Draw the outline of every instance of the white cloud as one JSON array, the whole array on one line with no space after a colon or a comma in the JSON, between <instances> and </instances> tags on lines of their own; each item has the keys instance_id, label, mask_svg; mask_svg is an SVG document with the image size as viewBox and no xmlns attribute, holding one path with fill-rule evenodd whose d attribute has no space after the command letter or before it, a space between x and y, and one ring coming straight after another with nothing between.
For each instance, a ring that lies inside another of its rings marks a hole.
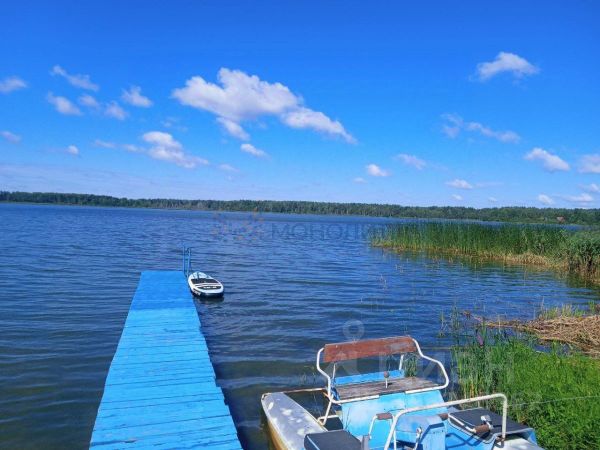
<instances>
[{"instance_id":1,"label":"white cloud","mask_svg":"<svg viewBox=\"0 0 600 450\"><path fill-rule=\"evenodd\" d=\"M595 193L600 193L600 186L594 183L592 183L588 185L583 185L581 186L585 191Z\"/></svg>"},{"instance_id":2,"label":"white cloud","mask_svg":"<svg viewBox=\"0 0 600 450\"><path fill-rule=\"evenodd\" d=\"M455 114L445 114L441 117L448 123L442 124L442 132L450 138L457 138L461 131L474 132L486 137L492 138L504 143L518 143L521 138L516 132L508 130L504 131L500 131L494 130L489 127L478 122L472 122L464 121L463 118Z\"/></svg>"},{"instance_id":3,"label":"white cloud","mask_svg":"<svg viewBox=\"0 0 600 450\"><path fill-rule=\"evenodd\" d=\"M466 124L466 129L469 131L474 131L478 132L484 136L489 137L496 139L501 142L508 143L515 143L520 140L520 136L516 133L512 131L495 131L488 127L481 124L477 122L470 122Z\"/></svg>"},{"instance_id":4,"label":"white cloud","mask_svg":"<svg viewBox=\"0 0 600 450\"><path fill-rule=\"evenodd\" d=\"M62 114L67 115L82 115L82 114L78 107L74 104L68 99L64 97L60 96L56 96L51 92L49 92L46 97L48 102L54 106L56 111Z\"/></svg>"},{"instance_id":5,"label":"white cloud","mask_svg":"<svg viewBox=\"0 0 600 450\"><path fill-rule=\"evenodd\" d=\"M95 139L93 144L97 147L113 149L117 147L117 144L113 143L115 142L104 141L99 139Z\"/></svg>"},{"instance_id":6,"label":"white cloud","mask_svg":"<svg viewBox=\"0 0 600 450\"><path fill-rule=\"evenodd\" d=\"M456 194L452 194L453 199L457 200L458 201L462 201L463 199L464 198L460 195Z\"/></svg>"},{"instance_id":7,"label":"white cloud","mask_svg":"<svg viewBox=\"0 0 600 450\"><path fill-rule=\"evenodd\" d=\"M542 148L536 147L530 152L525 155L524 159L531 161L541 161L542 165L544 169L550 172L561 171L568 171L570 168L569 164L563 160L559 156L550 153Z\"/></svg>"},{"instance_id":8,"label":"white cloud","mask_svg":"<svg viewBox=\"0 0 600 450\"><path fill-rule=\"evenodd\" d=\"M405 164L412 166L418 170L422 170L426 165L426 161L423 160L414 155L404 154L399 154L394 158L401 161Z\"/></svg>"},{"instance_id":9,"label":"white cloud","mask_svg":"<svg viewBox=\"0 0 600 450\"><path fill-rule=\"evenodd\" d=\"M586 155L583 155L580 161L579 168L580 173L600 173L600 154L590 154Z\"/></svg>"},{"instance_id":10,"label":"white cloud","mask_svg":"<svg viewBox=\"0 0 600 450\"><path fill-rule=\"evenodd\" d=\"M127 118L128 114L119 104L114 101L106 105L104 112L106 116L120 120L124 120Z\"/></svg>"},{"instance_id":11,"label":"white cloud","mask_svg":"<svg viewBox=\"0 0 600 450\"><path fill-rule=\"evenodd\" d=\"M87 107L96 109L100 107L100 105L98 101L92 96L88 94L84 94L79 97L78 102L82 105Z\"/></svg>"},{"instance_id":12,"label":"white cloud","mask_svg":"<svg viewBox=\"0 0 600 450\"><path fill-rule=\"evenodd\" d=\"M21 140L21 136L15 134L7 130L3 130L5 131L0 131L0 137L1 135L4 139L13 144L18 144Z\"/></svg>"},{"instance_id":13,"label":"white cloud","mask_svg":"<svg viewBox=\"0 0 600 450\"><path fill-rule=\"evenodd\" d=\"M208 82L198 75L186 81L185 87L174 89L171 95L182 104L210 112L221 118L220 123L231 134L237 137L246 135L231 125L231 123L239 124L244 121L257 119L262 116L276 116L285 124L293 128L306 128L342 138L348 142L354 142L354 138L347 132L339 121L333 120L321 112L310 109L303 105L303 99L291 92L289 88L280 83L270 83L262 80L254 75L249 75L239 70L233 70L221 68L218 73L219 84Z\"/></svg>"},{"instance_id":14,"label":"white cloud","mask_svg":"<svg viewBox=\"0 0 600 450\"><path fill-rule=\"evenodd\" d=\"M111 149L122 149L134 153L142 153L147 150L137 145L129 144L119 144L115 142L109 141L105 141L100 139L96 139L93 143L94 146L102 148Z\"/></svg>"},{"instance_id":15,"label":"white cloud","mask_svg":"<svg viewBox=\"0 0 600 450\"><path fill-rule=\"evenodd\" d=\"M82 105L94 110L103 112L105 116L119 120L124 120L129 116L128 112L121 107L116 101L112 101L108 103L100 103L97 99L92 96L88 94L83 94L78 98L78 102Z\"/></svg>"},{"instance_id":16,"label":"white cloud","mask_svg":"<svg viewBox=\"0 0 600 450\"><path fill-rule=\"evenodd\" d=\"M360 177L355 177L353 180L354 183L361 184L365 184L367 182L364 178Z\"/></svg>"},{"instance_id":17,"label":"white cloud","mask_svg":"<svg viewBox=\"0 0 600 450\"><path fill-rule=\"evenodd\" d=\"M379 166L375 164L371 163L366 166L366 172L370 175L376 177L387 177L391 175L392 174L388 171L383 169Z\"/></svg>"},{"instance_id":18,"label":"white cloud","mask_svg":"<svg viewBox=\"0 0 600 450\"><path fill-rule=\"evenodd\" d=\"M500 52L493 61L481 63L477 65L477 78L481 81L485 81L503 72L511 73L516 78L522 78L528 75L532 75L539 72L539 68L535 66L522 57L513 53L505 52Z\"/></svg>"},{"instance_id":19,"label":"white cloud","mask_svg":"<svg viewBox=\"0 0 600 450\"><path fill-rule=\"evenodd\" d=\"M548 206L554 204L554 200L549 196L544 194L540 194L539 196L538 194L537 200L541 203Z\"/></svg>"},{"instance_id":20,"label":"white cloud","mask_svg":"<svg viewBox=\"0 0 600 450\"><path fill-rule=\"evenodd\" d=\"M250 139L250 137L240 124L232 120L222 117L218 117L217 121L227 133L236 138L241 140L246 141Z\"/></svg>"},{"instance_id":21,"label":"white cloud","mask_svg":"<svg viewBox=\"0 0 600 450\"><path fill-rule=\"evenodd\" d=\"M206 81L198 75L187 80L185 88L174 89L172 95L183 104L211 112L220 117L224 117L237 122L256 118L263 115L278 115L298 106L299 100L288 88L280 83L270 83L261 80L256 76L250 76L241 71L223 68L218 71L218 79L222 87Z\"/></svg>"},{"instance_id":22,"label":"white cloud","mask_svg":"<svg viewBox=\"0 0 600 450\"><path fill-rule=\"evenodd\" d=\"M497 203L498 201L498 199L494 197L488 197L488 201L491 203Z\"/></svg>"},{"instance_id":23,"label":"white cloud","mask_svg":"<svg viewBox=\"0 0 600 450\"><path fill-rule=\"evenodd\" d=\"M0 93L6 94L17 90L27 88L27 83L20 78L15 76L10 76L12 77L7 77L0 81Z\"/></svg>"},{"instance_id":24,"label":"white cloud","mask_svg":"<svg viewBox=\"0 0 600 450\"><path fill-rule=\"evenodd\" d=\"M236 168L228 164L221 164L217 167L221 170L228 172L235 173L240 171Z\"/></svg>"},{"instance_id":25,"label":"white cloud","mask_svg":"<svg viewBox=\"0 0 600 450\"><path fill-rule=\"evenodd\" d=\"M267 157L269 155L264 151L262 150L257 148L251 144L249 143L242 143L240 147L241 151L242 151L256 157L261 158Z\"/></svg>"},{"instance_id":26,"label":"white cloud","mask_svg":"<svg viewBox=\"0 0 600 450\"><path fill-rule=\"evenodd\" d=\"M64 78L72 85L79 88L94 91L99 91L99 86L93 83L88 75L76 74L74 75L67 73L65 69L58 65L55 65L52 69L50 73L54 76L60 76Z\"/></svg>"},{"instance_id":27,"label":"white cloud","mask_svg":"<svg viewBox=\"0 0 600 450\"><path fill-rule=\"evenodd\" d=\"M195 168L199 165L205 165L209 162L199 157L186 154L183 149L183 146L168 133L157 131L146 132L142 137L143 140L151 145L147 153L155 159L171 162L179 166L189 169Z\"/></svg>"},{"instance_id":28,"label":"white cloud","mask_svg":"<svg viewBox=\"0 0 600 450\"><path fill-rule=\"evenodd\" d=\"M167 117L166 119L161 121L160 123L166 128L171 128L175 130L182 131L186 131L188 130L186 126L182 125L181 126L181 121L179 118L175 117Z\"/></svg>"},{"instance_id":29,"label":"white cloud","mask_svg":"<svg viewBox=\"0 0 600 450\"><path fill-rule=\"evenodd\" d=\"M153 102L149 98L142 95L141 92L141 87L137 86L131 86L129 90L123 90L121 98L125 102L129 104L134 106L147 108L152 106Z\"/></svg>"},{"instance_id":30,"label":"white cloud","mask_svg":"<svg viewBox=\"0 0 600 450\"><path fill-rule=\"evenodd\" d=\"M473 189L473 187L470 183L463 179L454 179L454 180L446 182L446 185L455 188L468 190Z\"/></svg>"},{"instance_id":31,"label":"white cloud","mask_svg":"<svg viewBox=\"0 0 600 450\"><path fill-rule=\"evenodd\" d=\"M475 183L475 187L477 188L481 188L496 187L501 186L504 184L501 182L492 181L488 182L479 182Z\"/></svg>"},{"instance_id":32,"label":"white cloud","mask_svg":"<svg viewBox=\"0 0 600 450\"><path fill-rule=\"evenodd\" d=\"M73 145L69 145L66 149L66 152L72 155L76 155L75 156L79 154L79 150L77 146Z\"/></svg>"},{"instance_id":33,"label":"white cloud","mask_svg":"<svg viewBox=\"0 0 600 450\"><path fill-rule=\"evenodd\" d=\"M563 196L564 199L572 203L582 203L580 204L590 203L594 201L594 199L590 194L586 193L582 193L582 194L575 196Z\"/></svg>"},{"instance_id":34,"label":"white cloud","mask_svg":"<svg viewBox=\"0 0 600 450\"><path fill-rule=\"evenodd\" d=\"M339 121L334 121L321 112L316 111L303 107L300 108L284 114L281 118L282 122L291 127L302 129L307 128L334 136L339 136L349 143L356 143L356 139L347 132Z\"/></svg>"},{"instance_id":35,"label":"white cloud","mask_svg":"<svg viewBox=\"0 0 600 450\"><path fill-rule=\"evenodd\" d=\"M442 124L442 132L448 137L452 139L456 138L460 134L461 128L457 125Z\"/></svg>"},{"instance_id":36,"label":"white cloud","mask_svg":"<svg viewBox=\"0 0 600 450\"><path fill-rule=\"evenodd\" d=\"M121 147L125 150L129 152L136 153L140 153L144 151L144 149L138 146L131 144L122 144Z\"/></svg>"}]
</instances>

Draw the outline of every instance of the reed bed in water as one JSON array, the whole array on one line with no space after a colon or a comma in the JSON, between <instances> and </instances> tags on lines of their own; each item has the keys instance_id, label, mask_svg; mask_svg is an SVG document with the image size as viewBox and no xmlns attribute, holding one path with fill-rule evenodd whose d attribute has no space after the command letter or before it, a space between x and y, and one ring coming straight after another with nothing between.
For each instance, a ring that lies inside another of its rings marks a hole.
<instances>
[{"instance_id":1,"label":"reed bed in water","mask_svg":"<svg viewBox=\"0 0 600 450\"><path fill-rule=\"evenodd\" d=\"M508 320L487 321L487 326L491 328L508 328L533 335L542 342L559 343L564 344L589 356L600 358L600 304L592 305L588 312L568 304L558 308L542 309L535 319L526 321ZM475 320L483 323L484 319L473 316Z\"/></svg>"},{"instance_id":2,"label":"reed bed in water","mask_svg":"<svg viewBox=\"0 0 600 450\"><path fill-rule=\"evenodd\" d=\"M597 431L597 419L600 415L600 361L576 352L567 353L561 345L542 347L536 337L526 333L514 332L505 328L494 329L468 315L461 318L454 317L452 321L452 332L455 342L452 351L452 371L455 382L454 393L459 398L499 392L506 394L509 401L509 415L513 418L535 428L540 445L547 449L582 449L600 448L600 435ZM490 404L490 408L500 411L500 404Z\"/></svg>"},{"instance_id":3,"label":"reed bed in water","mask_svg":"<svg viewBox=\"0 0 600 450\"><path fill-rule=\"evenodd\" d=\"M495 225L472 223L440 222L426 222L424 223L410 223L391 226L382 235L372 236L372 245L400 251L420 251L501 260L510 263L538 265L580 275L593 281L600 282L600 231L574 231L554 226L505 224Z\"/></svg>"}]
</instances>

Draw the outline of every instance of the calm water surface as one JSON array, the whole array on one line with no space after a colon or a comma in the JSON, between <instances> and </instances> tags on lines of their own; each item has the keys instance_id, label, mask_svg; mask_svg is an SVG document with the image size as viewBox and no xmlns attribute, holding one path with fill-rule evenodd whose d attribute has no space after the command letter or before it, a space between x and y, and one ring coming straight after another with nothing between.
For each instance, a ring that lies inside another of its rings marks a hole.
<instances>
[{"instance_id":1,"label":"calm water surface","mask_svg":"<svg viewBox=\"0 0 600 450\"><path fill-rule=\"evenodd\" d=\"M259 398L262 392L315 383L314 356L325 342L409 333L419 339L428 352L443 358L444 341L437 338L441 314L450 312L454 304L463 309L484 309L486 313L521 317L531 315L538 304L583 303L598 299L598 291L568 283L548 272L528 272L521 268L439 261L417 255L396 255L370 248L365 235L390 221L364 218L142 210L15 205L0 205L0 448L87 448L103 385L141 270L181 268L181 243L194 246L194 267L208 271L226 284L227 294L223 303L196 303L219 383L223 387L245 449L265 449L268 443L261 427Z\"/></svg>"}]
</instances>

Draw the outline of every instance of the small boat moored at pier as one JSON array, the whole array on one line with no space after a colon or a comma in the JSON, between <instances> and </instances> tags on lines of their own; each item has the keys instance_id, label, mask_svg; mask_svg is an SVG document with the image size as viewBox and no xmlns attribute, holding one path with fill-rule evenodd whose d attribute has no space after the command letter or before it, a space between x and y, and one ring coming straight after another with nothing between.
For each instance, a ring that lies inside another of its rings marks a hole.
<instances>
[{"instance_id":1,"label":"small boat moored at pier","mask_svg":"<svg viewBox=\"0 0 600 450\"><path fill-rule=\"evenodd\" d=\"M326 379L326 386L322 388L262 394L262 406L275 447L279 450L459 450L543 450L537 444L534 430L507 418L508 405L506 396L500 393L444 402L441 391L449 385L449 379L442 363L423 354L417 341L408 336L401 336L325 345L317 354L316 369ZM291 397L301 393L319 391L323 394L325 414L317 418ZM501 415L478 406L481 402L492 401L502 406ZM358 371L359 361L366 364L367 370ZM469 409L458 409L464 405L478 405Z\"/></svg>"},{"instance_id":2,"label":"small boat moored at pier","mask_svg":"<svg viewBox=\"0 0 600 450\"><path fill-rule=\"evenodd\" d=\"M193 294L200 297L222 297L224 293L224 288L222 283L205 273L199 271L195 271L188 275L188 286Z\"/></svg>"}]
</instances>

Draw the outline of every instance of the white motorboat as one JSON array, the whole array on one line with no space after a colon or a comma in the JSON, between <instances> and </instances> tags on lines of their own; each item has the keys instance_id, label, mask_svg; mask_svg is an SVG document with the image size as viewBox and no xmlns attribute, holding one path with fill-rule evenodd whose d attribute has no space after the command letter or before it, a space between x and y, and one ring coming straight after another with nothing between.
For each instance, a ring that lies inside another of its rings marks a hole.
<instances>
[{"instance_id":1,"label":"white motorboat","mask_svg":"<svg viewBox=\"0 0 600 450\"><path fill-rule=\"evenodd\" d=\"M221 297L224 293L224 288L222 283L205 273L198 271L194 271L188 277L188 284L191 291L194 295L201 297Z\"/></svg>"}]
</instances>

